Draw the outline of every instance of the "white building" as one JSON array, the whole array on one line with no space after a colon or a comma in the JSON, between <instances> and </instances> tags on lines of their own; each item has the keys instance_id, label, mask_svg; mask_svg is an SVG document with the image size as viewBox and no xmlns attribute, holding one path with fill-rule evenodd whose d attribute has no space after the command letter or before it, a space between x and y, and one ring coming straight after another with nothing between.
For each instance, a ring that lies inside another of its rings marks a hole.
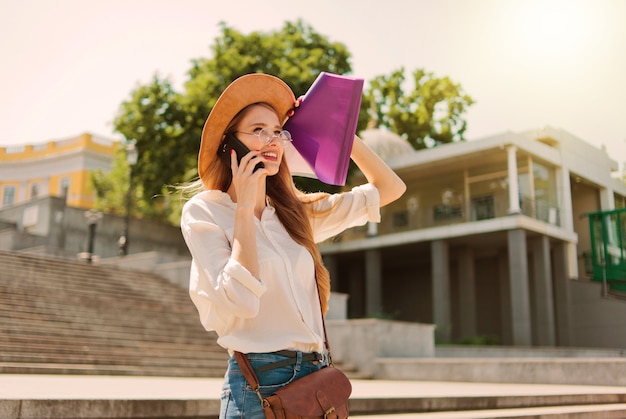
<instances>
[{"instance_id":1,"label":"white building","mask_svg":"<svg viewBox=\"0 0 626 419\"><path fill-rule=\"evenodd\" d=\"M408 185L407 192L400 200L384 208L381 225L353 229L320 246L336 291L349 294L349 317L389 317L399 320L435 324L437 342L490 341L505 345L626 347L626 302L602 297L599 283L593 283L585 262L591 248L587 213L626 207L626 185L613 177L619 166L606 153L562 130L546 128L536 131L517 133L509 132L480 140L450 144L416 152L408 151L400 145L402 139L378 141L375 134L366 132L361 135L374 149L389 148L389 141L396 143L397 151L385 159Z\"/></svg>"}]
</instances>

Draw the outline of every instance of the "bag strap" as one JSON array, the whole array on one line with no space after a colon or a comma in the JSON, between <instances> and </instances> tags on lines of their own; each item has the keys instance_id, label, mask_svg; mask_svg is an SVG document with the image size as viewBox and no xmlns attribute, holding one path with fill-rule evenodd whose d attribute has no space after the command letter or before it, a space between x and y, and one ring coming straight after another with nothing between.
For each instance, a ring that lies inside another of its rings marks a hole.
<instances>
[{"instance_id":1,"label":"bag strap","mask_svg":"<svg viewBox=\"0 0 626 419\"><path fill-rule=\"evenodd\" d=\"M248 358L242 353L238 351L235 351L236 360L239 365L242 372L244 376L248 382L253 388L257 388L259 385L258 379L250 363Z\"/></svg>"},{"instance_id":2,"label":"bag strap","mask_svg":"<svg viewBox=\"0 0 626 419\"><path fill-rule=\"evenodd\" d=\"M326 350L329 363L330 366L333 366L329 341L328 339L326 326L324 312L323 314L321 300L321 296L319 292L319 286L318 288L318 298L320 302L320 311L323 329L324 335L324 343Z\"/></svg>"},{"instance_id":3,"label":"bag strap","mask_svg":"<svg viewBox=\"0 0 626 419\"><path fill-rule=\"evenodd\" d=\"M262 404L265 402L260 392L260 387L258 379L246 355L236 350L234 353L237 362L246 380L260 399Z\"/></svg>"},{"instance_id":4,"label":"bag strap","mask_svg":"<svg viewBox=\"0 0 626 419\"><path fill-rule=\"evenodd\" d=\"M233 351L237 362L247 382L253 389L263 404L264 400L260 392L260 385L257 376L246 355L238 351ZM322 310L321 299L318 286L318 297L320 304L320 311L324 334L324 343L327 353L328 360L330 366L333 366L330 350L330 346L328 340L324 314Z\"/></svg>"}]
</instances>

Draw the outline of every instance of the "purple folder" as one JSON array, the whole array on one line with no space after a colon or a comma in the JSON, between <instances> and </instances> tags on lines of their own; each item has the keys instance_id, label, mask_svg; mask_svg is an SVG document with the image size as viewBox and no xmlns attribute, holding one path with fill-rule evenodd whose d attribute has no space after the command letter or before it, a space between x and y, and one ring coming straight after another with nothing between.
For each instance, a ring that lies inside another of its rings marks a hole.
<instances>
[{"instance_id":1,"label":"purple folder","mask_svg":"<svg viewBox=\"0 0 626 419\"><path fill-rule=\"evenodd\" d=\"M345 185L353 142L356 131L364 80L322 72L311 86L305 95L304 100L284 126L291 134L293 139L293 146L286 149L287 162L293 175L316 177L324 183L341 186Z\"/></svg>"}]
</instances>

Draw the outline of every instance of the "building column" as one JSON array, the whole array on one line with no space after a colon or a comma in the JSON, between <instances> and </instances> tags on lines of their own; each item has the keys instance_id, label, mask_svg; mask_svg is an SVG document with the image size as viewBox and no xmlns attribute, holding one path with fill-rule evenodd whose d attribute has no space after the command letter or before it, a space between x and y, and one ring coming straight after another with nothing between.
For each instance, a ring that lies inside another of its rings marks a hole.
<instances>
[{"instance_id":1,"label":"building column","mask_svg":"<svg viewBox=\"0 0 626 419\"><path fill-rule=\"evenodd\" d=\"M24 180L20 182L20 187L19 185L18 193L16 193L16 197L15 204L19 204L27 202L28 197L29 199L28 181Z\"/></svg>"},{"instance_id":2,"label":"building column","mask_svg":"<svg viewBox=\"0 0 626 419\"><path fill-rule=\"evenodd\" d=\"M559 243L554 248L553 254L554 256L554 292L556 327L556 338L558 346L570 346L574 344L573 334L572 333L570 319L571 301L569 284L570 280L568 274L568 264L569 243Z\"/></svg>"},{"instance_id":3,"label":"building column","mask_svg":"<svg viewBox=\"0 0 626 419\"><path fill-rule=\"evenodd\" d=\"M509 275L511 310L511 319L512 341L513 345L532 345L530 307L526 235L524 230L517 229L507 232L509 268Z\"/></svg>"},{"instance_id":4,"label":"building column","mask_svg":"<svg viewBox=\"0 0 626 419\"><path fill-rule=\"evenodd\" d=\"M574 224L572 198L570 176L570 171L562 166L560 169L557 169L557 191L559 191L559 205L560 209L559 214L560 227L569 231L574 231Z\"/></svg>"},{"instance_id":5,"label":"building column","mask_svg":"<svg viewBox=\"0 0 626 419\"><path fill-rule=\"evenodd\" d=\"M366 299L366 317L378 317L383 314L382 299L382 271L381 254L380 250L375 249L365 250L365 263Z\"/></svg>"},{"instance_id":6,"label":"building column","mask_svg":"<svg viewBox=\"0 0 626 419\"><path fill-rule=\"evenodd\" d=\"M614 194L613 189L605 187L601 187L599 193L600 202L601 210L604 211L611 210L615 209Z\"/></svg>"},{"instance_id":7,"label":"building column","mask_svg":"<svg viewBox=\"0 0 626 419\"><path fill-rule=\"evenodd\" d=\"M513 343L512 331L511 302L511 292L509 266L507 253L500 253L497 258L498 262L498 273L500 289L500 305L501 327L501 340L500 344L505 345L512 345Z\"/></svg>"},{"instance_id":8,"label":"building column","mask_svg":"<svg viewBox=\"0 0 626 419\"><path fill-rule=\"evenodd\" d=\"M534 344L541 346L554 346L556 343L555 333L554 304L552 285L550 250L549 240L547 236L542 236L532 242L533 264L533 299L534 317L533 330Z\"/></svg>"},{"instance_id":9,"label":"building column","mask_svg":"<svg viewBox=\"0 0 626 419\"><path fill-rule=\"evenodd\" d=\"M325 266L329 272L331 283L331 291L337 291L339 286L338 279L339 278L338 274L337 255L323 255L323 261Z\"/></svg>"},{"instance_id":10,"label":"building column","mask_svg":"<svg viewBox=\"0 0 626 419\"><path fill-rule=\"evenodd\" d=\"M50 219L48 223L49 227L47 242L48 246L60 249L65 249L67 229L66 210L66 204L64 200L56 199L50 199Z\"/></svg>"},{"instance_id":11,"label":"building column","mask_svg":"<svg viewBox=\"0 0 626 419\"><path fill-rule=\"evenodd\" d=\"M517 148L514 146L508 146L506 150L508 159L507 161L509 193L509 205L508 214L517 214L521 212L519 194L518 172L517 165L516 154Z\"/></svg>"},{"instance_id":12,"label":"building column","mask_svg":"<svg viewBox=\"0 0 626 419\"><path fill-rule=\"evenodd\" d=\"M435 326L435 334L436 342L446 343L451 341L451 327L452 329L451 318L450 285L449 262L449 247L447 242L443 240L436 240L431 242L431 258L432 274L433 296L433 315Z\"/></svg>"},{"instance_id":13,"label":"building column","mask_svg":"<svg viewBox=\"0 0 626 419\"><path fill-rule=\"evenodd\" d=\"M369 237L373 237L378 235L378 225L379 223L370 221L370 222L367 223L367 236Z\"/></svg>"},{"instance_id":14,"label":"building column","mask_svg":"<svg viewBox=\"0 0 626 419\"><path fill-rule=\"evenodd\" d=\"M363 271L365 266L364 264L357 264L353 269L349 269L347 273L348 288L350 297L348 308L348 318L359 318L366 317L365 294L366 294L365 287L366 289L365 275Z\"/></svg>"},{"instance_id":15,"label":"building column","mask_svg":"<svg viewBox=\"0 0 626 419\"><path fill-rule=\"evenodd\" d=\"M459 312L460 310L459 334L460 338L476 336L477 332L476 321L476 299L474 255L471 247L466 247L460 250L459 255Z\"/></svg>"}]
</instances>

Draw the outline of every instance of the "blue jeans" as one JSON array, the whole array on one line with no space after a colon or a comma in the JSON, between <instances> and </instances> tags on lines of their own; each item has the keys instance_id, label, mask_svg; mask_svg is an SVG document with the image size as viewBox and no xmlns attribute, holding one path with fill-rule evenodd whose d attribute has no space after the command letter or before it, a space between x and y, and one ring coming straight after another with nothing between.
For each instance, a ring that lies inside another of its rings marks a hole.
<instances>
[{"instance_id":1,"label":"blue jeans","mask_svg":"<svg viewBox=\"0 0 626 419\"><path fill-rule=\"evenodd\" d=\"M221 397L220 419L228 419L243 418L248 419L265 418L261 402L258 396L247 382L233 356L229 360ZM256 372L262 397L267 397L280 388L294 381L320 369L327 364L323 362L302 362L300 352L295 364L273 369L260 373ZM259 366L285 360L284 356L268 353L254 353L247 355L251 365L256 370Z\"/></svg>"}]
</instances>

